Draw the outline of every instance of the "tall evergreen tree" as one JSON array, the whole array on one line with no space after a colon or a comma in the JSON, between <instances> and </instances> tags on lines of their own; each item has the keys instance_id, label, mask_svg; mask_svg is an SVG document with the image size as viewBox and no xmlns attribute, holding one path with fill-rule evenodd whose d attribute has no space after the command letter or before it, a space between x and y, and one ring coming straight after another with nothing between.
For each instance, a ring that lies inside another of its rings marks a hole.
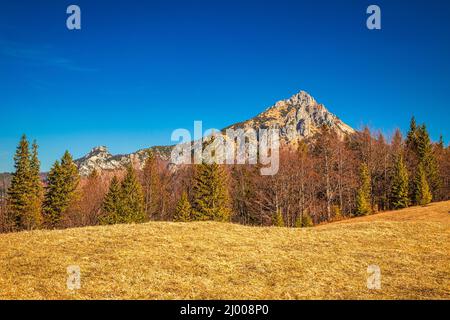
<instances>
[{"instance_id":1,"label":"tall evergreen tree","mask_svg":"<svg viewBox=\"0 0 450 320\"><path fill-rule=\"evenodd\" d=\"M43 208L45 224L50 227L54 227L58 224L61 219L61 213L64 207L64 200L65 196L62 191L62 180L61 167L59 161L56 160L47 176L47 180L46 193L44 199Z\"/></svg>"},{"instance_id":2,"label":"tall evergreen tree","mask_svg":"<svg viewBox=\"0 0 450 320\"><path fill-rule=\"evenodd\" d=\"M429 188L432 194L436 196L439 192L440 185L439 172L436 157L434 153L432 144L427 130L424 124L417 126L414 117L411 121L406 143L406 147L407 165L411 175L417 174L420 166L421 166L425 173ZM415 183L420 183L420 179L411 179L409 189L411 202L416 202L416 194L418 191L418 187Z\"/></svg>"},{"instance_id":3,"label":"tall evergreen tree","mask_svg":"<svg viewBox=\"0 0 450 320\"><path fill-rule=\"evenodd\" d=\"M57 228L64 214L69 207L77 198L77 193L76 193L79 181L79 176L77 167L73 161L72 157L68 151L66 151L61 160L61 162L56 161L50 171L47 178L47 184L43 207L45 224L51 228Z\"/></svg>"},{"instance_id":4,"label":"tall evergreen tree","mask_svg":"<svg viewBox=\"0 0 450 320\"><path fill-rule=\"evenodd\" d=\"M11 227L15 230L31 229L39 226L40 222L40 218L39 205L36 200L38 195L35 193L37 192L34 177L35 168L32 168L31 158L28 141L25 135L23 135L16 150L14 158L15 166L15 171L12 176L11 185L8 190L8 214L10 221ZM35 154L36 158L33 163L35 167L37 163L37 153Z\"/></svg>"},{"instance_id":5,"label":"tall evergreen tree","mask_svg":"<svg viewBox=\"0 0 450 320\"><path fill-rule=\"evenodd\" d=\"M363 163L360 169L360 188L358 189L356 201L356 215L366 215L371 213L371 180L367 164Z\"/></svg>"},{"instance_id":6,"label":"tall evergreen tree","mask_svg":"<svg viewBox=\"0 0 450 320\"><path fill-rule=\"evenodd\" d=\"M417 167L419 163L418 152L418 129L417 124L414 117L411 117L410 125L405 142L405 163L409 172L409 176L413 177L417 171ZM415 179L409 179L409 194L410 202L414 203L414 190L415 188L414 183Z\"/></svg>"},{"instance_id":7,"label":"tall evergreen tree","mask_svg":"<svg viewBox=\"0 0 450 320\"><path fill-rule=\"evenodd\" d=\"M36 141L33 141L32 147L32 151L30 161L30 176L31 182L32 194L30 198L30 208L27 220L27 225L31 228L36 228L40 227L43 222L42 209L42 203L44 194L43 185L40 176L40 162L38 158L38 146Z\"/></svg>"},{"instance_id":8,"label":"tall evergreen tree","mask_svg":"<svg viewBox=\"0 0 450 320\"><path fill-rule=\"evenodd\" d=\"M121 187L120 206L120 210L121 222L132 223L140 223L146 221L146 215L144 209L144 197L141 184L138 182L134 168L130 164L127 169L127 173L122 183Z\"/></svg>"},{"instance_id":9,"label":"tall evergreen tree","mask_svg":"<svg viewBox=\"0 0 450 320\"><path fill-rule=\"evenodd\" d=\"M192 207L191 206L186 192L183 192L181 197L177 205L174 217L174 221L179 222L187 222L191 220Z\"/></svg>"},{"instance_id":10,"label":"tall evergreen tree","mask_svg":"<svg viewBox=\"0 0 450 320\"><path fill-rule=\"evenodd\" d=\"M120 183L117 177L118 176L114 176L110 183L109 189L107 193L104 198L102 205L102 215L100 219L100 224L112 224L124 222L121 218L121 188Z\"/></svg>"},{"instance_id":11,"label":"tall evergreen tree","mask_svg":"<svg viewBox=\"0 0 450 320\"><path fill-rule=\"evenodd\" d=\"M424 124L418 128L417 133L417 152L419 163L423 168L431 191L434 195L436 193L439 187L439 180L437 164L436 158L433 151L433 147L427 130Z\"/></svg>"},{"instance_id":12,"label":"tall evergreen tree","mask_svg":"<svg viewBox=\"0 0 450 320\"><path fill-rule=\"evenodd\" d=\"M390 194L391 206L395 209L405 208L409 205L408 186L408 172L403 160L403 157L400 153L397 158L392 179L392 185Z\"/></svg>"},{"instance_id":13,"label":"tall evergreen tree","mask_svg":"<svg viewBox=\"0 0 450 320\"><path fill-rule=\"evenodd\" d=\"M194 220L205 220L228 221L230 220L230 203L226 176L223 168L215 163L211 164L199 164L194 176L193 199L193 216Z\"/></svg>"},{"instance_id":14,"label":"tall evergreen tree","mask_svg":"<svg viewBox=\"0 0 450 320\"><path fill-rule=\"evenodd\" d=\"M406 143L407 148L409 148L413 150L415 150L417 146L417 126L416 121L414 116L413 116L410 121L410 125L409 130L407 134Z\"/></svg>"},{"instance_id":15,"label":"tall evergreen tree","mask_svg":"<svg viewBox=\"0 0 450 320\"><path fill-rule=\"evenodd\" d=\"M425 205L431 202L432 198L432 194L431 194L427 180L426 173L424 169L422 164L420 164L417 173L415 180L414 200L416 205Z\"/></svg>"},{"instance_id":16,"label":"tall evergreen tree","mask_svg":"<svg viewBox=\"0 0 450 320\"><path fill-rule=\"evenodd\" d=\"M36 141L33 141L30 165L32 180L32 186L34 190L35 195L40 198L42 198L43 194L43 185L40 176L40 162L38 158L38 146Z\"/></svg>"},{"instance_id":17,"label":"tall evergreen tree","mask_svg":"<svg viewBox=\"0 0 450 320\"><path fill-rule=\"evenodd\" d=\"M79 183L80 179L78 169L76 165L73 161L72 155L67 151L66 151L61 159L61 167L63 175L63 179L66 181L64 185L66 193L70 196L74 195Z\"/></svg>"}]
</instances>

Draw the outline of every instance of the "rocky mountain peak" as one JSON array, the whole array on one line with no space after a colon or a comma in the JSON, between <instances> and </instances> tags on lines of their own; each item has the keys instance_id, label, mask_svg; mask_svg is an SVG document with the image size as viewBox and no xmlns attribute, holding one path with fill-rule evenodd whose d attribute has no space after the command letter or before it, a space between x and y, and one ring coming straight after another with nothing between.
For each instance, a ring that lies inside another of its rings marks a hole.
<instances>
[{"instance_id":1,"label":"rocky mountain peak","mask_svg":"<svg viewBox=\"0 0 450 320\"><path fill-rule=\"evenodd\" d=\"M304 91L300 91L287 99L279 101L255 117L243 122L237 123L227 127L236 129L241 128L245 129L250 128L257 130L261 128L275 128L280 129L281 141L289 145L295 145L299 141L311 137L320 130L321 126L327 126L336 132L339 136L343 137L354 132L354 130L343 122L336 116L327 110L324 105L320 104L310 95ZM94 170L113 170L122 169L127 165L131 163L142 168L147 157L149 149L162 160L169 162L171 153L173 146L157 146L147 149L143 149L133 153L124 155L111 155L105 146L94 147L86 156L76 160L76 162L82 175L87 175Z\"/></svg>"},{"instance_id":2,"label":"rocky mountain peak","mask_svg":"<svg viewBox=\"0 0 450 320\"><path fill-rule=\"evenodd\" d=\"M291 97L289 99L278 101L273 107L278 108L276 107L289 106L297 108L312 106L318 103L316 101L311 95L304 91L300 91L299 93L295 94Z\"/></svg>"},{"instance_id":3,"label":"rocky mountain peak","mask_svg":"<svg viewBox=\"0 0 450 320\"><path fill-rule=\"evenodd\" d=\"M108 150L107 146L97 146L92 149L88 154L81 158L74 161L79 167L80 174L84 176L88 175L94 170L114 170L122 168L129 162L128 157L120 156L113 156Z\"/></svg>"},{"instance_id":4,"label":"rocky mountain peak","mask_svg":"<svg viewBox=\"0 0 450 320\"><path fill-rule=\"evenodd\" d=\"M111 155L109 152L107 147L105 146L98 146L96 147L95 147L89 152L87 156L91 157L94 156L109 156Z\"/></svg>"},{"instance_id":5,"label":"rocky mountain peak","mask_svg":"<svg viewBox=\"0 0 450 320\"><path fill-rule=\"evenodd\" d=\"M301 91L288 99L279 101L255 117L246 121L231 126L231 128L252 128L256 129L263 128L280 128L281 138L286 144L294 144L301 140L312 136L319 131L322 126L327 126L336 131L339 136L343 136L353 133L353 129L344 123L336 116L327 110L324 105L320 104L310 95L306 91Z\"/></svg>"}]
</instances>

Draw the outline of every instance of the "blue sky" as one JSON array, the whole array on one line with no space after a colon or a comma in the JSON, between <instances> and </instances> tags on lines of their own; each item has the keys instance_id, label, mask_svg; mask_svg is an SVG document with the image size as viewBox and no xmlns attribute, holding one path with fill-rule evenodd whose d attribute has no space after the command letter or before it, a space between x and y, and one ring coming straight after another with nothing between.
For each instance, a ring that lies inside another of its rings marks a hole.
<instances>
[{"instance_id":1,"label":"blue sky","mask_svg":"<svg viewBox=\"0 0 450 320\"><path fill-rule=\"evenodd\" d=\"M148 146L170 144L170 133L177 128L193 129L193 120L202 120L205 128L220 128L254 116L278 100L289 97L300 90L307 91L349 125L358 128L365 124L390 134L397 127L406 130L412 113L421 122L426 122L435 141L442 132L446 142L450 139L449 119L450 71L450 1L366 1L358 0L272 1L226 0L204 1L78 0L66 1L56 0L26 1L2 1L0 8L0 108L2 117L0 135L0 172L13 170L12 157L21 134L25 133L40 144L42 169L46 170L67 149L79 158L96 145L107 145L112 153L128 153ZM382 31L369 31L366 27L366 8L371 4L380 5L382 13ZM66 8L71 4L79 4L82 14L82 30L70 31L66 28Z\"/></svg>"}]
</instances>

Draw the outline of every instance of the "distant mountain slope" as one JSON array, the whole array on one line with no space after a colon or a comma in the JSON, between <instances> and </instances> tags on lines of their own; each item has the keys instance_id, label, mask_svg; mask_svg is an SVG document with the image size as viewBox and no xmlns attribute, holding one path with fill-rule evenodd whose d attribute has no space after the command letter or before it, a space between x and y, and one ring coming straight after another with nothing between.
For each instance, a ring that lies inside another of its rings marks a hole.
<instances>
[{"instance_id":1,"label":"distant mountain slope","mask_svg":"<svg viewBox=\"0 0 450 320\"><path fill-rule=\"evenodd\" d=\"M89 175L94 170L116 170L123 169L127 164L133 163L142 166L148 154L148 150L150 150L157 156L164 160L169 160L172 146L157 146L146 149L139 150L134 153L122 155L112 155L108 150L106 146L100 146L94 148L85 156L74 161L78 166L80 174L83 176Z\"/></svg>"},{"instance_id":2,"label":"distant mountain slope","mask_svg":"<svg viewBox=\"0 0 450 320\"><path fill-rule=\"evenodd\" d=\"M303 139L313 136L323 126L327 126L341 137L354 132L352 128L340 120L338 117L327 110L324 105L317 103L316 100L303 90L288 99L279 101L277 103L258 115L246 121L234 124L224 129L251 128L257 130L261 128L276 128L280 129L281 141L287 144L294 144ZM82 175L87 175L94 170L117 170L132 162L141 167L147 155L147 148L130 154L120 155L114 155L110 154L105 146L93 148L86 156L76 160L76 162ZM157 146L148 148L165 161L169 161L171 152L173 146Z\"/></svg>"}]
</instances>

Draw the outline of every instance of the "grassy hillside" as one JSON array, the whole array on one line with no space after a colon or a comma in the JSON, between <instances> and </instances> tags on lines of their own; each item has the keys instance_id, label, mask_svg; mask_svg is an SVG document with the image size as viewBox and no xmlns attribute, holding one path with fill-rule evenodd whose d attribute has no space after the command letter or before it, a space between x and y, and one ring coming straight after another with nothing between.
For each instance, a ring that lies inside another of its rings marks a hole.
<instances>
[{"instance_id":1,"label":"grassy hillside","mask_svg":"<svg viewBox=\"0 0 450 320\"><path fill-rule=\"evenodd\" d=\"M221 223L178 223L156 222L139 225L119 225L107 227L94 227L56 231L39 231L0 235L0 298L7 299L29 298L46 299L83 299L87 298L116 299L126 298L152 299L294 299L329 298L333 299L424 298L450 299L450 201L430 205L329 224L310 229L260 228ZM380 265L382 275L382 287L380 291L366 289L367 267L372 264ZM68 265L79 265L81 269L81 289L75 292L66 289L67 269Z\"/></svg>"}]
</instances>

